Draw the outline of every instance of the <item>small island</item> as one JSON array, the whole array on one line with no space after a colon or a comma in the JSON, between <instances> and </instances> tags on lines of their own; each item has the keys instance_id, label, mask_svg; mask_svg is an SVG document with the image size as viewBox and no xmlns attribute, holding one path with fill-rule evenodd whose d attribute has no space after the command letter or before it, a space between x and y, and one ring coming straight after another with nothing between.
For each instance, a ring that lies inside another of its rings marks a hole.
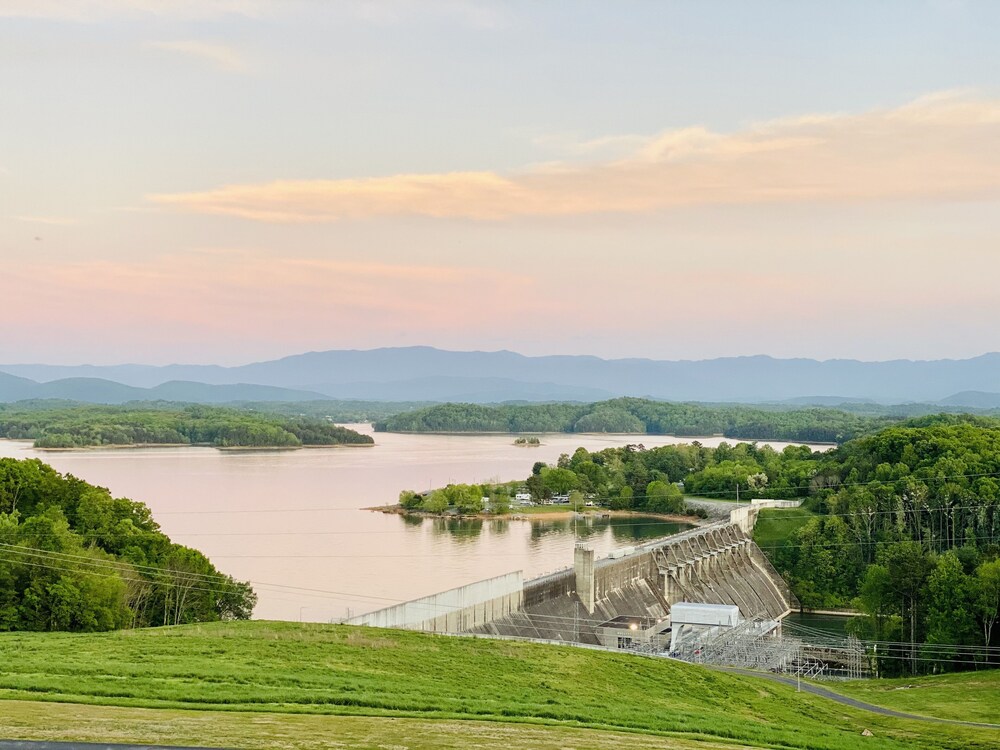
<instances>
[{"instance_id":1,"label":"small island","mask_svg":"<svg viewBox=\"0 0 1000 750\"><path fill-rule=\"evenodd\" d=\"M541 446L540 438L533 436L518 436L513 442L514 446L525 447L537 447Z\"/></svg>"}]
</instances>

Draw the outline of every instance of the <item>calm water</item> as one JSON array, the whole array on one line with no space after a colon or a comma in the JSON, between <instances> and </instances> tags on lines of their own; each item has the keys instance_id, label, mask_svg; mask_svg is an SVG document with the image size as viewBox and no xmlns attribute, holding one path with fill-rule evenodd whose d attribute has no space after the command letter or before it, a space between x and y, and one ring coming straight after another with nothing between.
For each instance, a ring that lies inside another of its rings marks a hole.
<instances>
[{"instance_id":1,"label":"calm water","mask_svg":"<svg viewBox=\"0 0 1000 750\"><path fill-rule=\"evenodd\" d=\"M323 621L344 617L518 569L530 577L571 565L575 525L569 521L535 521L415 519L361 510L366 507L394 503L401 488L420 490L450 483L526 478L534 461L551 462L581 446L592 450L638 442L650 447L690 441L663 436L608 436L548 435L538 448L515 447L510 436L378 435L376 447L264 452L221 452L207 447L57 452L32 451L28 442L0 441L0 456L39 457L60 471L109 488L113 494L146 502L166 534L176 541L202 550L219 568L241 580L251 580L260 598L255 614L258 618ZM635 518L576 524L575 533L593 545L599 556L614 548L675 532L678 526ZM703 445L716 445L722 438L703 438ZM770 443L780 450L787 443Z\"/></svg>"}]
</instances>

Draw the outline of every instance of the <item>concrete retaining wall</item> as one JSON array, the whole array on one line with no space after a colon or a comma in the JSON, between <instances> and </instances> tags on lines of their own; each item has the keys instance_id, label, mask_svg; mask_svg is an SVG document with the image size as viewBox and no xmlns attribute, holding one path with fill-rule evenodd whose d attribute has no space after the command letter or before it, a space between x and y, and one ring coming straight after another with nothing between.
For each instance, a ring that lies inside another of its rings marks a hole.
<instances>
[{"instance_id":1,"label":"concrete retaining wall","mask_svg":"<svg viewBox=\"0 0 1000 750\"><path fill-rule=\"evenodd\" d=\"M750 501L752 506L760 508L799 508L802 504L802 500L788 500L766 499L754 499Z\"/></svg>"},{"instance_id":2,"label":"concrete retaining wall","mask_svg":"<svg viewBox=\"0 0 1000 750\"><path fill-rule=\"evenodd\" d=\"M482 626L519 610L523 603L523 579L521 571L517 571L376 611L349 619L346 624L393 628L412 629L433 632L458 633Z\"/></svg>"},{"instance_id":3,"label":"concrete retaining wall","mask_svg":"<svg viewBox=\"0 0 1000 750\"><path fill-rule=\"evenodd\" d=\"M746 535L751 535L759 512L759 507L751 506L740 506L730 511L730 523L739 527Z\"/></svg>"},{"instance_id":4,"label":"concrete retaining wall","mask_svg":"<svg viewBox=\"0 0 1000 750\"><path fill-rule=\"evenodd\" d=\"M739 506L730 511L729 518L730 523L737 525L746 535L751 535L753 531L760 510L766 508L797 508L801 506L802 500L753 499L749 506Z\"/></svg>"}]
</instances>

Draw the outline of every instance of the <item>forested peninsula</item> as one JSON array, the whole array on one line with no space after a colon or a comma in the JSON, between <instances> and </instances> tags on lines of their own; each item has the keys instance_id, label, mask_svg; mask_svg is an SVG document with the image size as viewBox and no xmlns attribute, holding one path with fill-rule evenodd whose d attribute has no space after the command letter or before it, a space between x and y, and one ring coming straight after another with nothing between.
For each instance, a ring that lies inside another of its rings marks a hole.
<instances>
[{"instance_id":1,"label":"forested peninsula","mask_svg":"<svg viewBox=\"0 0 1000 750\"><path fill-rule=\"evenodd\" d=\"M115 406L102 406L40 401L0 405L0 437L11 439L31 439L37 448L54 449L112 446L171 445L203 445L221 448L294 448L306 446L370 445L374 442L371 437L318 418L301 416L268 414L218 407L164 403Z\"/></svg>"},{"instance_id":2,"label":"forested peninsula","mask_svg":"<svg viewBox=\"0 0 1000 750\"><path fill-rule=\"evenodd\" d=\"M883 674L927 672L997 664L1000 642L1000 420L971 416L941 415L910 420L821 453L792 445L781 451L748 443L710 448L695 443L646 449L634 445L591 452L581 448L550 466L539 462L522 484L536 499L577 491L608 508L650 512L677 512L685 503L681 493L719 499L750 498L802 499L802 508L764 511L754 536L806 608L852 608L865 613L851 623L857 636L888 643ZM936 644L932 653L922 651L922 644Z\"/></svg>"},{"instance_id":3,"label":"forested peninsula","mask_svg":"<svg viewBox=\"0 0 1000 750\"><path fill-rule=\"evenodd\" d=\"M388 432L611 433L691 436L721 435L741 439L839 443L899 421L903 418L889 414L862 414L827 408L766 408L732 404L716 405L665 402L633 398L621 398L590 404L565 403L480 405L476 404L444 404L411 411L377 421L374 430Z\"/></svg>"},{"instance_id":4,"label":"forested peninsula","mask_svg":"<svg viewBox=\"0 0 1000 750\"><path fill-rule=\"evenodd\" d=\"M25 630L99 631L124 628L250 618L257 597L250 586L220 573L201 552L175 543L160 531L147 505L124 498L113 498L109 491L57 471L37 459L21 460L0 457L0 631Z\"/></svg>"}]
</instances>

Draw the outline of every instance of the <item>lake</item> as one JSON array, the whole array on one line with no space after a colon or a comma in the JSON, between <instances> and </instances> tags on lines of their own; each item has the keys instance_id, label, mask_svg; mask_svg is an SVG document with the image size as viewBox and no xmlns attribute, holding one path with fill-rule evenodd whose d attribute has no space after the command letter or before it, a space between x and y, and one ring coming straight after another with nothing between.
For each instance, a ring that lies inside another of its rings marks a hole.
<instances>
[{"instance_id":1,"label":"lake","mask_svg":"<svg viewBox=\"0 0 1000 750\"><path fill-rule=\"evenodd\" d=\"M454 482L508 481L527 477L535 460L554 463L560 454L642 442L647 447L690 442L693 438L639 435L544 435L540 447L517 447L507 435L442 435L377 433L375 447L301 449L293 451L227 451L188 447L48 452L34 450L24 441L0 441L0 456L37 457L61 471L110 489L114 495L146 502L163 531L175 541L202 550L220 570L252 583L259 596L256 618L329 621L520 569L527 578L570 566L576 538L586 539L600 556L615 548L676 532L680 526L650 519L624 518L589 522L419 519L366 511L365 507L394 503L401 489L424 490ZM725 438L698 438L703 445L715 446ZM363 432L370 432L368 425L349 425ZM770 442L779 451L788 443Z\"/></svg>"}]
</instances>

